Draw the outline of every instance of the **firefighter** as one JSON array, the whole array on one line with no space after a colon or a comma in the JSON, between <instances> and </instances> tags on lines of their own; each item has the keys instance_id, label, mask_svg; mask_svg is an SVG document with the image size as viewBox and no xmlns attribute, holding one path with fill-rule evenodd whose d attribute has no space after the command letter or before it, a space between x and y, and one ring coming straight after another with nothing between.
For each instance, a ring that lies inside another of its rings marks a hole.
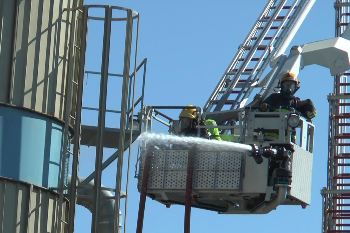
<instances>
[{"instance_id":1,"label":"firefighter","mask_svg":"<svg viewBox=\"0 0 350 233\"><path fill-rule=\"evenodd\" d=\"M270 95L267 99L260 104L260 111L272 111L285 110L289 111L293 108L309 121L316 116L316 110L313 103L310 99L302 100L299 98L294 96L295 92L300 88L300 82L295 74L291 72L286 72L288 73L284 74L280 82L280 86L281 90L279 93L274 93Z\"/></svg>"},{"instance_id":2,"label":"firefighter","mask_svg":"<svg viewBox=\"0 0 350 233\"><path fill-rule=\"evenodd\" d=\"M217 125L215 120L210 119L204 120L206 121L201 120L198 113L198 109L194 106L193 105L189 105L183 109L182 110L179 116L179 119L180 135L189 136L198 136L198 135L203 138L212 139L221 141L220 132L218 128L216 127L202 128L198 129L198 125L205 126L215 126Z\"/></svg>"},{"instance_id":3,"label":"firefighter","mask_svg":"<svg viewBox=\"0 0 350 233\"><path fill-rule=\"evenodd\" d=\"M196 107L192 105L190 105L186 107L180 112L179 118L179 122L180 134L186 136L196 136L198 135L198 131L197 127L199 122L198 121L198 112Z\"/></svg>"}]
</instances>

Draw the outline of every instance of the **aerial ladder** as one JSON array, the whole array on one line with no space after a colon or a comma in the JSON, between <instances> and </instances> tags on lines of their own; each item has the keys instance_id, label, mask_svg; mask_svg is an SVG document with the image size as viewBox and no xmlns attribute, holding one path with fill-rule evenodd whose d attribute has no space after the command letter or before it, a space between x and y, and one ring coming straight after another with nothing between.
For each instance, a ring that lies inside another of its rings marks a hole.
<instances>
[{"instance_id":1,"label":"aerial ladder","mask_svg":"<svg viewBox=\"0 0 350 233\"><path fill-rule=\"evenodd\" d=\"M248 99L254 88L259 87L259 78L263 75L265 70L271 61L283 53L286 49L308 13L314 4L316 0L270 0L267 4L246 38L225 71L216 87L207 101L203 109L203 115L209 118L220 120L219 116L237 109L244 107Z\"/></svg>"}]
</instances>

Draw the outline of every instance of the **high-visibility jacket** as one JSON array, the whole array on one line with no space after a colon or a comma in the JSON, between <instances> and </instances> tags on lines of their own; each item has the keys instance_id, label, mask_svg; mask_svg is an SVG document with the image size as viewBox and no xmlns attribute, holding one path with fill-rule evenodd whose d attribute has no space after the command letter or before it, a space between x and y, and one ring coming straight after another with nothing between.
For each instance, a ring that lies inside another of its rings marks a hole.
<instances>
[{"instance_id":1,"label":"high-visibility jacket","mask_svg":"<svg viewBox=\"0 0 350 233\"><path fill-rule=\"evenodd\" d=\"M216 128L209 128L207 129L210 139L213 139L221 141L222 140L220 136L220 132L218 128L214 127ZM205 126L217 126L217 125L216 121L211 119L208 119L204 121Z\"/></svg>"}]
</instances>

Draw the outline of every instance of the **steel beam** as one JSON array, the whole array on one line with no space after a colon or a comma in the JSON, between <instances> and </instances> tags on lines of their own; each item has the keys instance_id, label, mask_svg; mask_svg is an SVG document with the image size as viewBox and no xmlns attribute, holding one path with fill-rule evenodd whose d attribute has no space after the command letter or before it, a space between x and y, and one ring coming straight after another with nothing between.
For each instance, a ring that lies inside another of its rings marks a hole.
<instances>
[{"instance_id":1,"label":"steel beam","mask_svg":"<svg viewBox=\"0 0 350 233\"><path fill-rule=\"evenodd\" d=\"M93 219L91 233L98 233L98 223L100 208L100 194L102 173L103 149L103 134L105 127L106 106L107 98L108 76L109 62L110 44L111 28L112 8L106 6L105 9L104 34L103 41L102 62L101 69L100 96L99 105L98 128L97 142L96 151L95 170L96 174L94 185L94 191L95 199L94 208L94 212L92 213Z\"/></svg>"},{"instance_id":2,"label":"steel beam","mask_svg":"<svg viewBox=\"0 0 350 233\"><path fill-rule=\"evenodd\" d=\"M131 51L132 39L133 17L132 10L127 10L126 36L125 40L124 63L123 76L122 94L121 107L120 130L120 135L118 151L119 151L118 156L117 168L116 181L115 206L115 212L114 221L115 219L114 229L118 229L120 221L119 216L120 203L121 191L122 171L123 165L123 159L125 147L125 133L127 122L127 113L128 99L129 95L128 90L130 75L130 63Z\"/></svg>"}]
</instances>

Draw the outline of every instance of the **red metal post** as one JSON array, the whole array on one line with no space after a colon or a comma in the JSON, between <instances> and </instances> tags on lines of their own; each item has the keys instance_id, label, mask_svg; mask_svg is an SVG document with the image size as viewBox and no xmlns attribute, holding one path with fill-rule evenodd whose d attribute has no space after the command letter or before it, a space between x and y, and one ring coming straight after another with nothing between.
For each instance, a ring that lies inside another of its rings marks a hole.
<instances>
[{"instance_id":1,"label":"red metal post","mask_svg":"<svg viewBox=\"0 0 350 233\"><path fill-rule=\"evenodd\" d=\"M143 229L144 215L146 199L147 190L148 186L148 181L150 166L153 152L151 151L153 150L148 149L146 153L146 156L143 169L142 176L141 190L140 195L139 208L138 213L137 226L136 233L142 233Z\"/></svg>"},{"instance_id":2,"label":"red metal post","mask_svg":"<svg viewBox=\"0 0 350 233\"><path fill-rule=\"evenodd\" d=\"M185 203L185 208L184 227L184 233L190 233L190 224L191 212L192 200L193 172L194 157L196 152L196 147L194 146L190 151L189 149L188 158L187 171L186 184Z\"/></svg>"}]
</instances>

